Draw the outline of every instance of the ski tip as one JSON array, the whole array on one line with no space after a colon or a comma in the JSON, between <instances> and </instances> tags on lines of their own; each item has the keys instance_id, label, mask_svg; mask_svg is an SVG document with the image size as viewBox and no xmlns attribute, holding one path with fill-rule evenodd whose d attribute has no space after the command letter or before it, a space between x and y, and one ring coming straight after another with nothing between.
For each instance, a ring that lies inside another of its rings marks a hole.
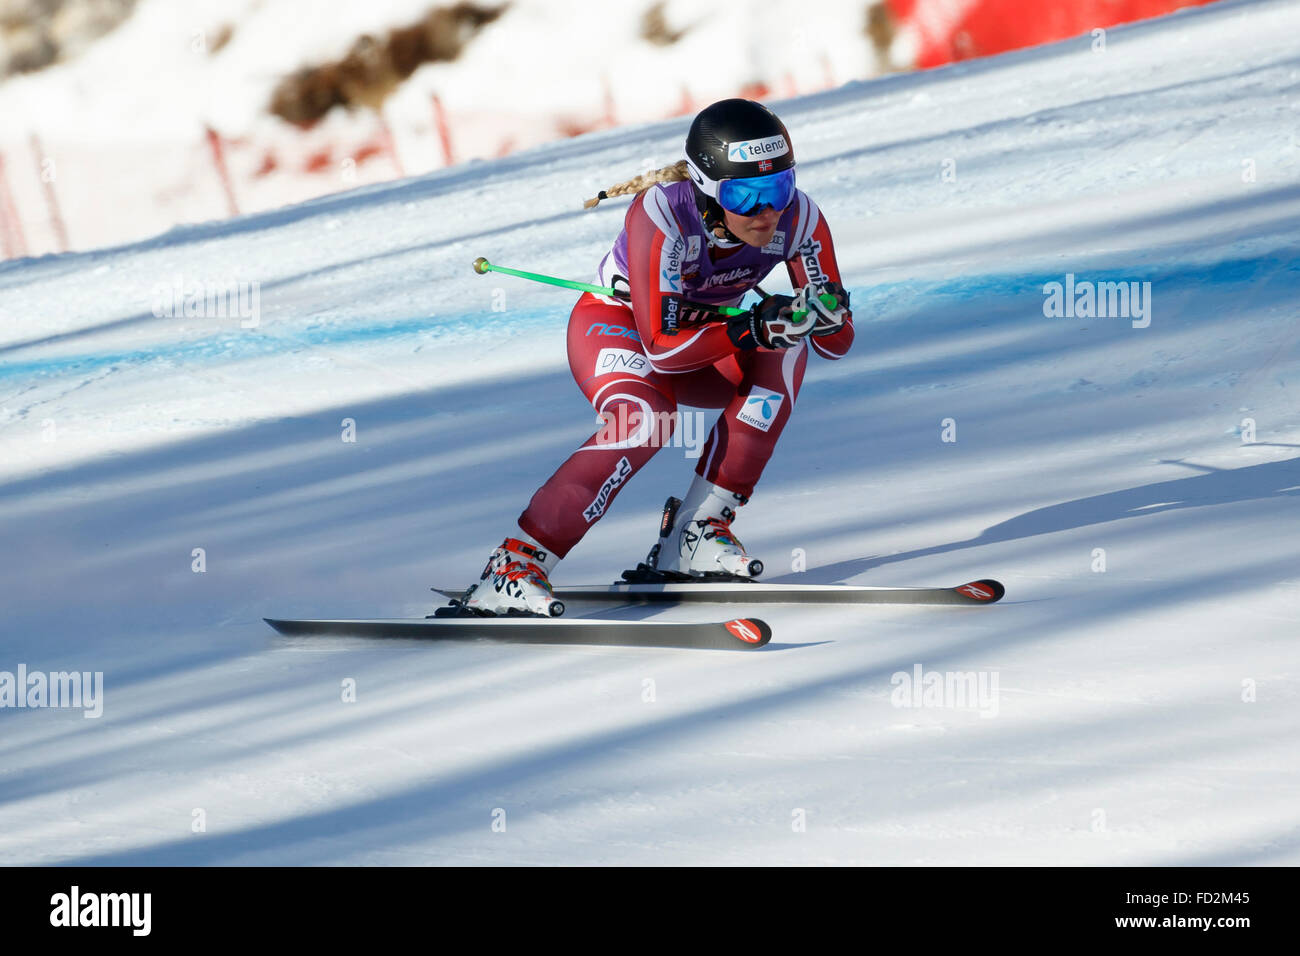
<instances>
[{"instance_id":1,"label":"ski tip","mask_svg":"<svg viewBox=\"0 0 1300 956\"><path fill-rule=\"evenodd\" d=\"M771 639L773 633L771 627L764 621L754 618L740 618L724 622L724 626L739 643L746 649L755 649L766 645Z\"/></svg>"},{"instance_id":2,"label":"ski tip","mask_svg":"<svg viewBox=\"0 0 1300 956\"><path fill-rule=\"evenodd\" d=\"M995 579L982 579L959 586L953 589L958 593L968 598L974 603L984 604L998 602L1005 594L1005 587Z\"/></svg>"}]
</instances>

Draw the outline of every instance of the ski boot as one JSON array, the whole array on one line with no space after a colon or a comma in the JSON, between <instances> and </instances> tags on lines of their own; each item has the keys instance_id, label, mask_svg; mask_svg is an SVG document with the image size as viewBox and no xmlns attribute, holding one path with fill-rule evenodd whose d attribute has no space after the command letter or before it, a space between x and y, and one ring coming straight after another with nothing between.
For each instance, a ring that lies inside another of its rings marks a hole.
<instances>
[{"instance_id":1,"label":"ski boot","mask_svg":"<svg viewBox=\"0 0 1300 956\"><path fill-rule=\"evenodd\" d=\"M508 538L490 556L479 581L470 587L459 602L453 601L451 608L442 610L455 614L466 612L482 616L531 616L556 617L564 614L564 604L555 598L547 576L558 562L558 558L538 545L515 538Z\"/></svg>"},{"instance_id":2,"label":"ski boot","mask_svg":"<svg viewBox=\"0 0 1300 956\"><path fill-rule=\"evenodd\" d=\"M697 477L685 501L672 497L667 500L661 521L659 541L653 546L644 564L637 567L644 581L682 581L695 579L730 580L755 578L763 572L763 561L746 554L744 547L730 530L737 511L748 499Z\"/></svg>"}]
</instances>

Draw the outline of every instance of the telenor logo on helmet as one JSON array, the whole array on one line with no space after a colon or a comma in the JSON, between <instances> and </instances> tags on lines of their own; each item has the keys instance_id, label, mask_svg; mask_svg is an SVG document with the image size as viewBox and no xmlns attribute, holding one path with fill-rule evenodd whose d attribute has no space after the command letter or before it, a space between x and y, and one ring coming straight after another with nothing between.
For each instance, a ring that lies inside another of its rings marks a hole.
<instances>
[{"instance_id":1,"label":"telenor logo on helmet","mask_svg":"<svg viewBox=\"0 0 1300 956\"><path fill-rule=\"evenodd\" d=\"M762 158L784 155L790 151L784 135L778 135L756 140L743 141L727 144L728 160L744 162L752 162Z\"/></svg>"}]
</instances>

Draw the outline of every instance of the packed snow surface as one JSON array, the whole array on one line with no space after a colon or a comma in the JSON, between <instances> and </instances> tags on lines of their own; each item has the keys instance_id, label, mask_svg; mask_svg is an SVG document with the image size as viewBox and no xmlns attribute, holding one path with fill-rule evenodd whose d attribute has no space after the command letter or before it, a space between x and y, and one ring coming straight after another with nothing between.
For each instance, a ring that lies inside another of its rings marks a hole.
<instances>
[{"instance_id":1,"label":"packed snow surface","mask_svg":"<svg viewBox=\"0 0 1300 956\"><path fill-rule=\"evenodd\" d=\"M75 708L0 708L0 864L687 863L1210 864L1299 863L1300 381L1300 7L1288 2L1228 2L1039 49L776 103L794 138L801 186L825 209L854 304L858 343L843 362L813 361L793 421L735 530L779 582L942 585L995 576L1009 595L992 608L763 608L777 636L757 653L277 637L262 616L420 617L434 606L429 586L469 584L535 489L596 424L567 370L563 332L572 293L469 269L473 258L588 280L620 226L625 202L582 212L581 199L677 152L688 121L622 128L235 220L188 226L127 247L0 263L0 701L6 672L102 672L101 716ZM555 574L556 584L603 583L645 555L665 496L685 491L694 463L685 448L664 448ZM1137 292L1125 316L1051 315L1051 289L1112 282ZM209 290L240 286L247 315L191 315L166 308L175 288ZM684 607L604 613L676 621L729 612Z\"/></svg>"}]
</instances>

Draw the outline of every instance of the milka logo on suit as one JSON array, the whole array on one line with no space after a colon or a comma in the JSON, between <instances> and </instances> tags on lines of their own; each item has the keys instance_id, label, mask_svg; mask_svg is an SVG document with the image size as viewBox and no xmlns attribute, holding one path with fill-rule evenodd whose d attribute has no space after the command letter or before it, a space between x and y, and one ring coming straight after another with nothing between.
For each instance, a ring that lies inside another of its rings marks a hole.
<instances>
[{"instance_id":1,"label":"milka logo on suit","mask_svg":"<svg viewBox=\"0 0 1300 956\"><path fill-rule=\"evenodd\" d=\"M707 289L718 286L737 284L749 278L753 272L752 267L739 267L734 269L713 274L702 284L701 289Z\"/></svg>"}]
</instances>

